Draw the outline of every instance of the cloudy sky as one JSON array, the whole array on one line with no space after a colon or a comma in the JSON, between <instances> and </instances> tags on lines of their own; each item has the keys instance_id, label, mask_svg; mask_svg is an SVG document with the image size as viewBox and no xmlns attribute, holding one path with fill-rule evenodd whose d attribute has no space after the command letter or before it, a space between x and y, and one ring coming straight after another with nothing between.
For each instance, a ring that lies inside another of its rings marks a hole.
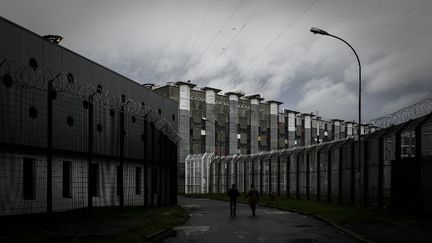
<instances>
[{"instance_id":1,"label":"cloudy sky","mask_svg":"<svg viewBox=\"0 0 432 243\"><path fill-rule=\"evenodd\" d=\"M121 1L105 0L0 0L0 15L39 34L58 34L64 37L62 45L141 83L165 83L169 81L190 80L202 87L211 86L227 91L240 90L247 94L260 93L268 100L278 100L285 103L281 107L305 112L319 112L319 116L352 120L357 120L358 94L358 67L354 54L344 43L330 37L314 35L308 30L313 26L319 27L350 42L359 55L362 65L362 81L363 117L365 121L381 116L413 103L430 94L432 86L432 1L418 0L197 0L125 0Z\"/></svg>"}]
</instances>

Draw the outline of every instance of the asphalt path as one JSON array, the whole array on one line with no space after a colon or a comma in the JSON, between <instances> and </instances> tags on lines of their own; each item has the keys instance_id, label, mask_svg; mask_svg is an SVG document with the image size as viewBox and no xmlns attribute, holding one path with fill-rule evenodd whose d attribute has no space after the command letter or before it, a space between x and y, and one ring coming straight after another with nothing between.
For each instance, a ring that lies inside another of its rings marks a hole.
<instances>
[{"instance_id":1,"label":"asphalt path","mask_svg":"<svg viewBox=\"0 0 432 243\"><path fill-rule=\"evenodd\" d=\"M270 243L289 242L358 242L357 240L337 229L319 220L295 213L257 206L256 216L252 216L251 210L248 205L239 203L237 205L237 216L230 216L229 206L229 202L214 200L183 197L179 197L179 204L188 211L190 218L184 225L175 228L176 232L176 236L165 240L166 243L183 242L215 242L219 243L240 242L272 242Z\"/></svg>"}]
</instances>

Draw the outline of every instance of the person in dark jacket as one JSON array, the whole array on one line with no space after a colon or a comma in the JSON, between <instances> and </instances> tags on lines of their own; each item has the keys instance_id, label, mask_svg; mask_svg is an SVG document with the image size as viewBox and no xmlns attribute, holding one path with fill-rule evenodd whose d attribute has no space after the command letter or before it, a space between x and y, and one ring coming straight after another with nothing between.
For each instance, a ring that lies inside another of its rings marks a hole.
<instances>
[{"instance_id":1,"label":"person in dark jacket","mask_svg":"<svg viewBox=\"0 0 432 243\"><path fill-rule=\"evenodd\" d=\"M248 193L245 197L245 198L249 198L249 204L252 211L252 215L255 216L256 205L259 200L259 193L255 188L253 184L252 183L251 188Z\"/></svg>"},{"instance_id":2,"label":"person in dark jacket","mask_svg":"<svg viewBox=\"0 0 432 243\"><path fill-rule=\"evenodd\" d=\"M228 191L228 195L230 199L230 215L232 216L236 216L236 205L237 199L240 194L238 190L237 189L235 184L232 184L232 188Z\"/></svg>"}]
</instances>

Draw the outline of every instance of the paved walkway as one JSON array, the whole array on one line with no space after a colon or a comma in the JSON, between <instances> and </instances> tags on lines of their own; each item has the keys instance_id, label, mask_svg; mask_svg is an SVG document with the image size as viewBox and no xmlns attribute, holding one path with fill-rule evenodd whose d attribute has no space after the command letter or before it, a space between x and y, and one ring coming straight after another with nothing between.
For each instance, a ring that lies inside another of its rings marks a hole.
<instances>
[{"instance_id":1,"label":"paved walkway","mask_svg":"<svg viewBox=\"0 0 432 243\"><path fill-rule=\"evenodd\" d=\"M179 197L179 204L186 208L191 217L185 225L177 227L177 236L164 241L168 243L181 242L215 242L219 243L240 242L269 242L273 243L284 242L359 242L348 235L318 220L294 213L257 206L257 216L251 216L251 211L247 205L241 203L237 204L237 217L231 217L229 211L229 202L205 199L200 199L183 197Z\"/></svg>"}]
</instances>

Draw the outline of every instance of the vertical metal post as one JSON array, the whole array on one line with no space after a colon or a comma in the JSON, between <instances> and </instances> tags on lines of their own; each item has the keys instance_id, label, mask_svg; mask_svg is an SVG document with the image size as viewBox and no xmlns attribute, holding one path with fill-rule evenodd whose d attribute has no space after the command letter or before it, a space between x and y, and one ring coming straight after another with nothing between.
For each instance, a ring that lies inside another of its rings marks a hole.
<instances>
[{"instance_id":1,"label":"vertical metal post","mask_svg":"<svg viewBox=\"0 0 432 243\"><path fill-rule=\"evenodd\" d=\"M251 185L254 185L255 183L255 173L254 175L255 171L255 167L254 163L256 158L254 158L250 161L252 162L251 165Z\"/></svg>"},{"instance_id":2,"label":"vertical metal post","mask_svg":"<svg viewBox=\"0 0 432 243\"><path fill-rule=\"evenodd\" d=\"M88 115L88 163L87 170L88 168L87 175L87 193L88 205L89 213L91 216L92 202L92 193L91 191L92 187L91 182L92 184L92 169L93 149L93 96L91 95L89 96Z\"/></svg>"},{"instance_id":3,"label":"vertical metal post","mask_svg":"<svg viewBox=\"0 0 432 243\"><path fill-rule=\"evenodd\" d=\"M327 187L327 200L330 204L332 201L332 182L333 184L332 177L332 161L333 157L332 154L331 147L329 147L327 153L328 158L327 159L327 182L328 180Z\"/></svg>"},{"instance_id":4,"label":"vertical metal post","mask_svg":"<svg viewBox=\"0 0 432 243\"><path fill-rule=\"evenodd\" d=\"M159 150L158 160L159 164L158 168L158 196L157 201L158 207L161 207L162 205L162 186L163 178L162 180L163 160L162 162L163 154L163 145L162 141L163 139L163 135L161 131L159 129L159 138L158 142Z\"/></svg>"},{"instance_id":5,"label":"vertical metal post","mask_svg":"<svg viewBox=\"0 0 432 243\"><path fill-rule=\"evenodd\" d=\"M379 136L381 137L378 140L378 181L377 200L377 206L380 207L378 208L383 207L384 203L383 197L384 179L384 140L383 136Z\"/></svg>"},{"instance_id":6,"label":"vertical metal post","mask_svg":"<svg viewBox=\"0 0 432 243\"><path fill-rule=\"evenodd\" d=\"M52 86L52 84L53 80L49 80L48 84L47 105L47 110L48 108L47 115L47 210L48 220L51 220L52 208L52 142L53 120L53 100L55 97L55 91Z\"/></svg>"},{"instance_id":7,"label":"vertical metal post","mask_svg":"<svg viewBox=\"0 0 432 243\"><path fill-rule=\"evenodd\" d=\"M278 156L277 159L277 196L280 196L281 188L281 165L280 156Z\"/></svg>"},{"instance_id":8,"label":"vertical metal post","mask_svg":"<svg viewBox=\"0 0 432 243\"><path fill-rule=\"evenodd\" d=\"M316 156L317 164L317 180L316 184L317 190L317 201L320 201L321 199L321 166L321 149L318 149L317 152Z\"/></svg>"},{"instance_id":9,"label":"vertical metal post","mask_svg":"<svg viewBox=\"0 0 432 243\"><path fill-rule=\"evenodd\" d=\"M263 195L263 168L264 170L263 166L263 162L262 159L259 158L260 168L259 172L260 172L259 176L260 184L260 194Z\"/></svg>"},{"instance_id":10,"label":"vertical metal post","mask_svg":"<svg viewBox=\"0 0 432 243\"><path fill-rule=\"evenodd\" d=\"M268 164L268 192L270 196L271 194L273 189L272 188L272 155L269 155Z\"/></svg>"},{"instance_id":11,"label":"vertical metal post","mask_svg":"<svg viewBox=\"0 0 432 243\"><path fill-rule=\"evenodd\" d=\"M291 181L290 183L291 174L290 176L291 170L290 166L291 164L291 154L288 154L286 158L286 190L286 196L288 199L291 195L290 194Z\"/></svg>"},{"instance_id":12,"label":"vertical metal post","mask_svg":"<svg viewBox=\"0 0 432 243\"><path fill-rule=\"evenodd\" d=\"M148 204L148 198L147 200L148 192L148 184L147 180L148 174L147 169L148 159L147 161L148 155L148 147L147 149L148 143L148 127L147 116L145 116L144 119L144 134L143 132L144 140L144 146L143 153L144 151L143 162L143 167L144 165L143 171L144 177L143 175L144 186L143 184L144 194L143 192L144 198L144 207L147 208Z\"/></svg>"},{"instance_id":13,"label":"vertical metal post","mask_svg":"<svg viewBox=\"0 0 432 243\"><path fill-rule=\"evenodd\" d=\"M247 191L247 168L246 157L245 160L243 162L243 175L244 173L243 180L243 192L246 193ZM249 160L250 162L250 158L249 156Z\"/></svg>"},{"instance_id":14,"label":"vertical metal post","mask_svg":"<svg viewBox=\"0 0 432 243\"><path fill-rule=\"evenodd\" d=\"M339 179L338 182L338 203L341 204L342 204L343 187L342 188L343 176L343 165L342 161L343 155L343 146L344 145L340 146L338 151L339 153L338 170Z\"/></svg>"},{"instance_id":15,"label":"vertical metal post","mask_svg":"<svg viewBox=\"0 0 432 243\"><path fill-rule=\"evenodd\" d=\"M368 166L368 158L367 156L368 152L368 148L367 141L365 138L363 141L363 155L364 153L363 162L363 169L364 173L363 178L363 202L364 206L368 206Z\"/></svg>"},{"instance_id":16,"label":"vertical metal post","mask_svg":"<svg viewBox=\"0 0 432 243\"><path fill-rule=\"evenodd\" d=\"M355 170L355 144L354 142L351 146L350 151L350 163L351 169L350 167L351 173L351 203L354 204L355 202L355 186L356 178L355 180L356 175Z\"/></svg>"},{"instance_id":17,"label":"vertical metal post","mask_svg":"<svg viewBox=\"0 0 432 243\"><path fill-rule=\"evenodd\" d=\"M235 171L234 176L234 184L238 185L238 160L239 159L235 160L234 169L234 173Z\"/></svg>"},{"instance_id":18,"label":"vertical metal post","mask_svg":"<svg viewBox=\"0 0 432 243\"><path fill-rule=\"evenodd\" d=\"M309 200L310 200L310 155L307 150L305 150L306 156L306 199Z\"/></svg>"},{"instance_id":19,"label":"vertical metal post","mask_svg":"<svg viewBox=\"0 0 432 243\"><path fill-rule=\"evenodd\" d=\"M300 196L300 170L299 172L300 168L300 163L299 158L300 158L299 154L296 154L296 196L299 200Z\"/></svg>"},{"instance_id":20,"label":"vertical metal post","mask_svg":"<svg viewBox=\"0 0 432 243\"><path fill-rule=\"evenodd\" d=\"M230 163L231 159L228 158L226 162L226 184L225 189L226 187L226 192L228 192L230 187L230 185L229 184L231 175L229 174L231 173L230 170Z\"/></svg>"},{"instance_id":21,"label":"vertical metal post","mask_svg":"<svg viewBox=\"0 0 432 243\"><path fill-rule=\"evenodd\" d=\"M120 144L119 157L120 161L119 172L119 179L118 177L119 183L119 202L120 208L124 208L124 178L123 174L124 164L124 142L126 134L124 120L125 115L124 112L124 107L122 104L120 112Z\"/></svg>"}]
</instances>

